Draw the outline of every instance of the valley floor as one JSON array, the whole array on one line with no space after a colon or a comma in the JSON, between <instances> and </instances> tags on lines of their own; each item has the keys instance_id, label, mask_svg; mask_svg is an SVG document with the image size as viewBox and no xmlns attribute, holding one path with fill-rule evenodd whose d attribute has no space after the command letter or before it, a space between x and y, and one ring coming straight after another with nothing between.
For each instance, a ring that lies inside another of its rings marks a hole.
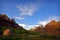
<instances>
[{"instance_id":1,"label":"valley floor","mask_svg":"<svg viewBox=\"0 0 60 40\"><path fill-rule=\"evenodd\" d=\"M0 40L60 40L60 36L58 35L33 35L21 34L17 34L13 36L0 36Z\"/></svg>"}]
</instances>

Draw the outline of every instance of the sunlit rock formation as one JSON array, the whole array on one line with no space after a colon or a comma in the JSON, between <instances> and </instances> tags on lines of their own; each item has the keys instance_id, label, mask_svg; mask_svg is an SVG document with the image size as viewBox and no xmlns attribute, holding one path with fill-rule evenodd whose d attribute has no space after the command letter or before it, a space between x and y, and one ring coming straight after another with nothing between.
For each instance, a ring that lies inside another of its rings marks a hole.
<instances>
[{"instance_id":1,"label":"sunlit rock formation","mask_svg":"<svg viewBox=\"0 0 60 40\"><path fill-rule=\"evenodd\" d=\"M7 15L3 14L0 14L0 26L5 26L9 28L15 27L13 28L15 28L21 27L22 29L22 27L18 25L15 21L15 19L10 19Z\"/></svg>"},{"instance_id":2,"label":"sunlit rock formation","mask_svg":"<svg viewBox=\"0 0 60 40\"><path fill-rule=\"evenodd\" d=\"M6 35L11 35L8 33L12 32L9 30L13 28L15 32L16 29L20 29L17 31L21 30L25 30L23 27L18 25L15 21L16 20L12 18L11 20L6 14L0 14L0 35L3 35L1 34Z\"/></svg>"},{"instance_id":3,"label":"sunlit rock formation","mask_svg":"<svg viewBox=\"0 0 60 40\"><path fill-rule=\"evenodd\" d=\"M11 33L10 29L5 29L3 32L3 36L7 36L10 35L10 31Z\"/></svg>"},{"instance_id":4,"label":"sunlit rock formation","mask_svg":"<svg viewBox=\"0 0 60 40\"><path fill-rule=\"evenodd\" d=\"M47 33L50 33L53 34L51 33L60 34L60 21L58 21L52 20L52 21L48 23L45 27L45 29Z\"/></svg>"},{"instance_id":5,"label":"sunlit rock formation","mask_svg":"<svg viewBox=\"0 0 60 40\"><path fill-rule=\"evenodd\" d=\"M36 27L31 29L31 31L35 31L41 33L53 34L60 34L60 21L51 20L51 22L47 23L44 28L43 25L40 25Z\"/></svg>"}]
</instances>

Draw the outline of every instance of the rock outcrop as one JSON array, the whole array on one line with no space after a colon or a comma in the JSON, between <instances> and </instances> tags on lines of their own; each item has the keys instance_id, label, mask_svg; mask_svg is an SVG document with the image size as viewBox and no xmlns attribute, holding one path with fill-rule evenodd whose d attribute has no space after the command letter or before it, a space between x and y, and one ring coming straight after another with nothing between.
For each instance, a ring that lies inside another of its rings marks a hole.
<instances>
[{"instance_id":1,"label":"rock outcrop","mask_svg":"<svg viewBox=\"0 0 60 40\"><path fill-rule=\"evenodd\" d=\"M48 23L45 27L45 29L47 33L50 33L53 34L51 33L60 34L60 21L57 21L57 22L54 20L52 20L52 21Z\"/></svg>"},{"instance_id":2,"label":"rock outcrop","mask_svg":"<svg viewBox=\"0 0 60 40\"><path fill-rule=\"evenodd\" d=\"M10 35L11 31L10 29L5 29L3 32L3 36L7 36Z\"/></svg>"},{"instance_id":3,"label":"rock outcrop","mask_svg":"<svg viewBox=\"0 0 60 40\"><path fill-rule=\"evenodd\" d=\"M17 31L21 30L25 30L23 27L18 25L15 21L15 19L10 19L7 15L3 14L0 14L0 35L2 35L2 34L7 36L10 35L11 31L14 33L12 30L9 29L16 28L13 30L18 29L20 29Z\"/></svg>"},{"instance_id":4,"label":"rock outcrop","mask_svg":"<svg viewBox=\"0 0 60 40\"><path fill-rule=\"evenodd\" d=\"M43 25L40 25L36 27L31 29L31 31L40 32L44 31L43 30Z\"/></svg>"},{"instance_id":5,"label":"rock outcrop","mask_svg":"<svg viewBox=\"0 0 60 40\"><path fill-rule=\"evenodd\" d=\"M1 28L3 26L5 26L9 28L13 28L11 27L16 28L20 28L18 27L23 28L17 24L14 19L10 19L7 15L3 14L0 14L0 24Z\"/></svg>"},{"instance_id":6,"label":"rock outcrop","mask_svg":"<svg viewBox=\"0 0 60 40\"><path fill-rule=\"evenodd\" d=\"M32 31L41 32L39 33L43 32L41 33L53 34L60 34L60 21L51 20L51 22L50 22L45 25L45 27L42 26L44 25L38 26L36 27L31 29Z\"/></svg>"}]
</instances>

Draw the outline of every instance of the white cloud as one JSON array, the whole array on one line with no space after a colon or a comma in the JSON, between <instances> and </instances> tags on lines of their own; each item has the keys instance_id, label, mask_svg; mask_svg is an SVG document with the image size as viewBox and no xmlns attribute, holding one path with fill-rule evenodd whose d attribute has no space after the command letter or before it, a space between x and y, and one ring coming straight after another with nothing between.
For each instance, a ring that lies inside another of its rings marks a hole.
<instances>
[{"instance_id":1,"label":"white cloud","mask_svg":"<svg viewBox=\"0 0 60 40\"><path fill-rule=\"evenodd\" d=\"M49 22L45 20L43 21L39 21L38 24L42 24L44 26Z\"/></svg>"},{"instance_id":2,"label":"white cloud","mask_svg":"<svg viewBox=\"0 0 60 40\"><path fill-rule=\"evenodd\" d=\"M19 16L15 17L15 19L24 20L26 19L23 17L17 17Z\"/></svg>"},{"instance_id":3,"label":"white cloud","mask_svg":"<svg viewBox=\"0 0 60 40\"><path fill-rule=\"evenodd\" d=\"M36 5L32 4L27 4L29 5L20 5L16 7L19 9L20 15L25 15L32 16L34 12L36 9Z\"/></svg>"},{"instance_id":4,"label":"white cloud","mask_svg":"<svg viewBox=\"0 0 60 40\"><path fill-rule=\"evenodd\" d=\"M20 24L18 25L23 26L23 28L27 25L25 24Z\"/></svg>"},{"instance_id":5,"label":"white cloud","mask_svg":"<svg viewBox=\"0 0 60 40\"><path fill-rule=\"evenodd\" d=\"M51 18L50 16L48 20L51 20L49 21L54 20L59 21L60 19L60 17L58 16L51 16Z\"/></svg>"},{"instance_id":6,"label":"white cloud","mask_svg":"<svg viewBox=\"0 0 60 40\"><path fill-rule=\"evenodd\" d=\"M17 7L19 12L19 16L18 14L15 18L14 16L15 19L23 20L27 17L24 16L33 16L35 11L37 10L37 8L35 4L27 4L25 5L18 5Z\"/></svg>"},{"instance_id":7,"label":"white cloud","mask_svg":"<svg viewBox=\"0 0 60 40\"><path fill-rule=\"evenodd\" d=\"M56 16L52 16L47 19L42 21L38 21L38 24L42 24L44 26L52 20L59 21L60 19L60 17Z\"/></svg>"},{"instance_id":8,"label":"white cloud","mask_svg":"<svg viewBox=\"0 0 60 40\"><path fill-rule=\"evenodd\" d=\"M21 26L25 29L28 30L37 26L39 25L30 25L22 24L18 24Z\"/></svg>"},{"instance_id":9,"label":"white cloud","mask_svg":"<svg viewBox=\"0 0 60 40\"><path fill-rule=\"evenodd\" d=\"M27 29L28 31L29 29L37 27L37 26L40 26L42 24L44 27L47 23L49 23L51 20L56 20L56 21L59 21L60 19L59 19L60 17L57 16L51 16L51 17L49 17L48 19L42 21L38 21L37 24L34 25L27 25L27 24L18 24L24 28ZM38 25L37 25L38 24Z\"/></svg>"}]
</instances>

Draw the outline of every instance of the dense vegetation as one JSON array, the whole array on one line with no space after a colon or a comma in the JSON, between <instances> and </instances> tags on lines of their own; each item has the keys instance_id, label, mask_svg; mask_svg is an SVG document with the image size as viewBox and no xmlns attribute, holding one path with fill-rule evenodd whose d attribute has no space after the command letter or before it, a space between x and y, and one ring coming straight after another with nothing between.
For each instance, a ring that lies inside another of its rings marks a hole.
<instances>
[{"instance_id":1,"label":"dense vegetation","mask_svg":"<svg viewBox=\"0 0 60 40\"><path fill-rule=\"evenodd\" d=\"M46 34L35 32L24 30L22 30L18 28L9 28L11 29L13 33L12 34L8 36L4 36L0 34L0 40L60 40L60 35L56 34ZM1 27L1 30L3 31L0 31L1 32L3 32L4 29L6 29L6 27Z\"/></svg>"}]
</instances>

